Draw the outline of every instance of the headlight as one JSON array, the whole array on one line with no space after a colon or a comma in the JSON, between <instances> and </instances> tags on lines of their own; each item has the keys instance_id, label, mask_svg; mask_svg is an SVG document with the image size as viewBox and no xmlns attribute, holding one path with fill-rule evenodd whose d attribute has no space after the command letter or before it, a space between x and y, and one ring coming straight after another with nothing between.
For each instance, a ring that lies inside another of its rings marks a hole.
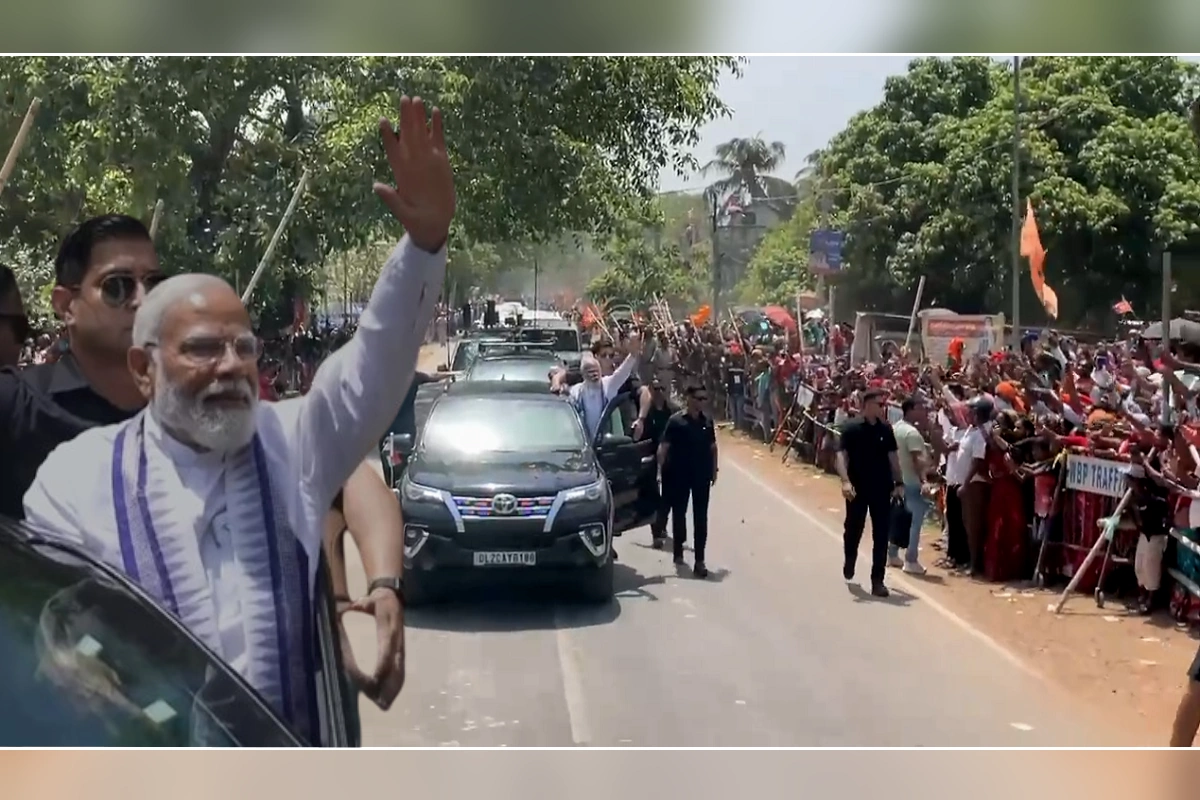
<instances>
[{"instance_id":1,"label":"headlight","mask_svg":"<svg viewBox=\"0 0 1200 800\"><path fill-rule=\"evenodd\" d=\"M591 501L598 501L603 497L608 485L605 480L602 479L592 484L572 489L566 491L564 497L564 502Z\"/></svg>"},{"instance_id":2,"label":"headlight","mask_svg":"<svg viewBox=\"0 0 1200 800\"><path fill-rule=\"evenodd\" d=\"M415 502L442 502L443 498L442 491L417 484L410 481L405 481L403 485L403 492L405 499Z\"/></svg>"}]
</instances>

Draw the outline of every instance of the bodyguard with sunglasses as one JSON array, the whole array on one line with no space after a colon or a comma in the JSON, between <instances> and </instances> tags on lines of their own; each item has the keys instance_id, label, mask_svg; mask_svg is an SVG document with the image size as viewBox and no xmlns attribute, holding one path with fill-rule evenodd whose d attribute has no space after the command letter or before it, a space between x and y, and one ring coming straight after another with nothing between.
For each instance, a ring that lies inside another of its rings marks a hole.
<instances>
[{"instance_id":1,"label":"bodyguard with sunglasses","mask_svg":"<svg viewBox=\"0 0 1200 800\"><path fill-rule=\"evenodd\" d=\"M91 427L117 423L131 417L144 406L144 399L135 385L125 358L131 345L134 314L146 293L164 279L148 230L141 221L125 215L104 215L87 220L66 235L55 261L55 283L51 299L56 314L65 325L69 351L53 364L34 366L21 371L0 370L0 472L0 515L23 518L23 496L35 477L38 468L55 447Z\"/></svg>"},{"instance_id":2,"label":"bodyguard with sunglasses","mask_svg":"<svg viewBox=\"0 0 1200 800\"><path fill-rule=\"evenodd\" d=\"M670 502L673 539L674 564L684 566L684 547L687 537L686 516L689 500L691 501L694 542L694 576L702 579L708 576L705 558L708 529L708 510L711 488L718 476L718 451L713 420L704 410L708 397L704 386L693 384L685 388L686 408L672 416L667 423L659 445L657 455L663 494Z\"/></svg>"}]
</instances>

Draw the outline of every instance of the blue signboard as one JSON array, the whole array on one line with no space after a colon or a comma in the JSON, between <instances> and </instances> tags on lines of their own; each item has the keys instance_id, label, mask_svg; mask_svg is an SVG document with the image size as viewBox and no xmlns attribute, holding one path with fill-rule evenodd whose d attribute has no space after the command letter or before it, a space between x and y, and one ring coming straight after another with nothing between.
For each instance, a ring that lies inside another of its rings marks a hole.
<instances>
[{"instance_id":1,"label":"blue signboard","mask_svg":"<svg viewBox=\"0 0 1200 800\"><path fill-rule=\"evenodd\" d=\"M843 232L832 230L820 229L813 232L810 239L810 260L809 265L810 271L820 274L839 273L843 266L842 257L845 236Z\"/></svg>"}]
</instances>

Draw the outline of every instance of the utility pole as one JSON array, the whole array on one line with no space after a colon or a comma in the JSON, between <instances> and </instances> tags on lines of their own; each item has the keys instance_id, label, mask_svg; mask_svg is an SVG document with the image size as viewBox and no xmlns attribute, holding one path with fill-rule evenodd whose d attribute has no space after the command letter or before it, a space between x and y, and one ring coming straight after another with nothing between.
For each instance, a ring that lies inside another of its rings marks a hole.
<instances>
[{"instance_id":1,"label":"utility pole","mask_svg":"<svg viewBox=\"0 0 1200 800\"><path fill-rule=\"evenodd\" d=\"M1020 56L1013 56L1013 63L1013 123L1012 182L1012 220L1011 243L1012 277L1012 306L1013 351L1019 350L1021 338L1020 319L1020 278L1021 270L1020 237L1021 229L1020 174L1021 135L1020 112L1021 103L1020 84Z\"/></svg>"},{"instance_id":2,"label":"utility pole","mask_svg":"<svg viewBox=\"0 0 1200 800\"><path fill-rule=\"evenodd\" d=\"M533 276L534 280L533 285L533 310L537 310L539 308L538 303L538 288L539 268L537 255L535 253L533 264Z\"/></svg>"},{"instance_id":3,"label":"utility pole","mask_svg":"<svg viewBox=\"0 0 1200 800\"><path fill-rule=\"evenodd\" d=\"M723 311L722 302L722 278L720 268L719 226L719 197L714 193L709 193L710 202L711 234L711 265L713 296L712 304L713 318L719 320Z\"/></svg>"}]
</instances>

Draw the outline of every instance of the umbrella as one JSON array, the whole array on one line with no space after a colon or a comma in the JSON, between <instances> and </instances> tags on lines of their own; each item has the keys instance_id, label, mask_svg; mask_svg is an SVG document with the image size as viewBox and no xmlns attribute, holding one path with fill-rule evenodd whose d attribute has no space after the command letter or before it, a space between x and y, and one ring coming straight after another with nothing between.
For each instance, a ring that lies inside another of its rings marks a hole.
<instances>
[{"instance_id":1,"label":"umbrella","mask_svg":"<svg viewBox=\"0 0 1200 800\"><path fill-rule=\"evenodd\" d=\"M1170 321L1169 338L1175 341L1183 341L1193 344L1200 345L1200 322L1181 318L1177 318ZM1146 327L1140 334L1142 338L1156 340L1162 339L1162 322L1157 322Z\"/></svg>"},{"instance_id":2,"label":"umbrella","mask_svg":"<svg viewBox=\"0 0 1200 800\"><path fill-rule=\"evenodd\" d=\"M793 331L797 329L797 323L791 314L785 309L779 306L766 306L762 308L762 314L774 324L788 331Z\"/></svg>"}]
</instances>

